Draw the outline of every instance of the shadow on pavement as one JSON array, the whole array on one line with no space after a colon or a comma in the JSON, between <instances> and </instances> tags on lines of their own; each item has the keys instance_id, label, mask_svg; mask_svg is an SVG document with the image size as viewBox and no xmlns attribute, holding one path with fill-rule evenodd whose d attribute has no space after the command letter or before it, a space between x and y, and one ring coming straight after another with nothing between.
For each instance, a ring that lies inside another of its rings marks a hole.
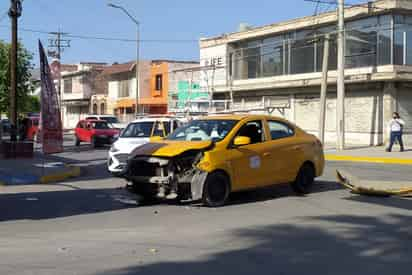
<instances>
[{"instance_id":1,"label":"shadow on pavement","mask_svg":"<svg viewBox=\"0 0 412 275\"><path fill-rule=\"evenodd\" d=\"M119 188L113 189L81 190L83 189L74 188L70 190L42 192L10 194L0 194L0 222L5 221L21 220L25 219L32 220L51 219L79 215L104 212L125 209L137 206L132 195Z\"/></svg>"},{"instance_id":2,"label":"shadow on pavement","mask_svg":"<svg viewBox=\"0 0 412 275\"><path fill-rule=\"evenodd\" d=\"M176 261L170 260L147 263L139 262L136 258L136 265L120 269L115 269L100 273L98 275L166 274L171 275L182 275L237 274L331 274L338 275L359 274L366 275L389 274L410 274L410 260L412 256L412 235L411 230L412 216L392 215L380 217L356 216L340 216L305 217L298 220L302 222L276 224L269 226L243 229L230 232L234 239L239 239L240 246L234 246L229 243L222 243L220 247L216 247L204 253L202 257L192 259L189 255L185 255L184 260ZM326 223L328 227L320 227L318 223Z\"/></svg>"},{"instance_id":3,"label":"shadow on pavement","mask_svg":"<svg viewBox=\"0 0 412 275\"><path fill-rule=\"evenodd\" d=\"M231 194L230 198L229 205L245 204L255 202L266 201L279 198L290 196L296 196L296 193L292 189L289 184L284 184L248 191ZM328 181L316 181L313 186L312 191L307 195L310 196L310 193L318 193L339 190L343 189L336 182Z\"/></svg>"},{"instance_id":4,"label":"shadow on pavement","mask_svg":"<svg viewBox=\"0 0 412 275\"><path fill-rule=\"evenodd\" d=\"M379 197L360 195L355 195L355 193L352 197L344 198L347 200L370 204L374 204L378 206L382 206L396 208L407 210L412 210L412 198L408 197L398 197L394 196L390 197Z\"/></svg>"}]
</instances>

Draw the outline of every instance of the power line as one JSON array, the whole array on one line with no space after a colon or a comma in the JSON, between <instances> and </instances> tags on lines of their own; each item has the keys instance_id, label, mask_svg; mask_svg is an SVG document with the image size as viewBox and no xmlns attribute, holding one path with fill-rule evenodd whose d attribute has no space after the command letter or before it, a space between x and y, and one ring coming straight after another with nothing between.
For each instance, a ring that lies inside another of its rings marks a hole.
<instances>
[{"instance_id":1,"label":"power line","mask_svg":"<svg viewBox=\"0 0 412 275\"><path fill-rule=\"evenodd\" d=\"M386 10L386 8L378 7L371 2L369 2L367 3L355 4L345 3L344 6L349 8L356 7L369 7L373 9L384 10ZM319 4L335 5L337 4L336 1L317 0L304 0L302 1L309 2Z\"/></svg>"},{"instance_id":2,"label":"power line","mask_svg":"<svg viewBox=\"0 0 412 275\"><path fill-rule=\"evenodd\" d=\"M138 42L136 39L118 38L111 37L95 36L91 36L75 34L67 34L66 37L73 38L88 40L95 40L112 41L127 42L131 42L135 43ZM143 40L139 40L139 42L147 43L198 43L199 41L200 40L188 39L141 39ZM20 31L35 33L44 34L49 34L53 32L51 31L39 30L27 28L19 28ZM5 25L0 25L0 27L5 28L9 28L9 26Z\"/></svg>"}]
</instances>

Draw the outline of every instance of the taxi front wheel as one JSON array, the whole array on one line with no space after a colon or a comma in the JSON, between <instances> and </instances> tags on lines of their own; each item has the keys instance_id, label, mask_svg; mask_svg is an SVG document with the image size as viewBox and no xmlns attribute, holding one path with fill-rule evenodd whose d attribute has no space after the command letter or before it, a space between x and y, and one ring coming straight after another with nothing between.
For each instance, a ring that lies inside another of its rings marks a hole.
<instances>
[{"instance_id":1,"label":"taxi front wheel","mask_svg":"<svg viewBox=\"0 0 412 275\"><path fill-rule=\"evenodd\" d=\"M295 180L291 185L293 190L298 194L305 194L309 193L312 186L314 182L315 174L315 172L313 166L309 163L305 163L300 169L297 176Z\"/></svg>"},{"instance_id":2,"label":"taxi front wheel","mask_svg":"<svg viewBox=\"0 0 412 275\"><path fill-rule=\"evenodd\" d=\"M228 177L224 173L220 172L214 172L209 174L205 182L203 192L202 200L203 204L209 207L218 207L223 206L226 202L229 196L230 192L230 183Z\"/></svg>"}]
</instances>

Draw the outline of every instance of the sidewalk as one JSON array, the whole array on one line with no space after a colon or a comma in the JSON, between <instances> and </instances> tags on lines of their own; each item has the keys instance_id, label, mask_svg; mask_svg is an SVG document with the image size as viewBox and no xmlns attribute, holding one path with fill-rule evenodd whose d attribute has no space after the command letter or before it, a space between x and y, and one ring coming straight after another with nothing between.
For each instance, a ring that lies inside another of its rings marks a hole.
<instances>
[{"instance_id":1,"label":"sidewalk","mask_svg":"<svg viewBox=\"0 0 412 275\"><path fill-rule=\"evenodd\" d=\"M408 165L412 165L412 149L408 149L404 152L399 152L399 148L395 147L392 152L386 152L384 146L374 147L368 147L354 146L348 145L344 151L338 151L335 146L329 145L325 145L325 156L326 160L333 161L361 162L374 163L389 164Z\"/></svg>"},{"instance_id":2,"label":"sidewalk","mask_svg":"<svg viewBox=\"0 0 412 275\"><path fill-rule=\"evenodd\" d=\"M68 165L66 163L58 161L54 158L43 155L35 151L35 157L32 159L0 159L0 185L19 185L38 184L42 183L45 184L64 180L73 177L80 176L80 168Z\"/></svg>"}]
</instances>

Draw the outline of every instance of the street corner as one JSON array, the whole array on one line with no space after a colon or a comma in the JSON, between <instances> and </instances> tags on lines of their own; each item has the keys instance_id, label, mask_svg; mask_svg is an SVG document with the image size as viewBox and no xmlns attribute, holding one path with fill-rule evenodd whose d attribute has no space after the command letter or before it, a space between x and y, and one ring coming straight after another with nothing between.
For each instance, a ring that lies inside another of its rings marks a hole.
<instances>
[{"instance_id":1,"label":"street corner","mask_svg":"<svg viewBox=\"0 0 412 275\"><path fill-rule=\"evenodd\" d=\"M64 168L60 171L55 171L46 175L41 176L39 180L39 183L43 184L47 184L59 182L67 180L67 179L79 177L81 176L81 168L78 166L73 165L69 164L64 164L63 166Z\"/></svg>"}]
</instances>

